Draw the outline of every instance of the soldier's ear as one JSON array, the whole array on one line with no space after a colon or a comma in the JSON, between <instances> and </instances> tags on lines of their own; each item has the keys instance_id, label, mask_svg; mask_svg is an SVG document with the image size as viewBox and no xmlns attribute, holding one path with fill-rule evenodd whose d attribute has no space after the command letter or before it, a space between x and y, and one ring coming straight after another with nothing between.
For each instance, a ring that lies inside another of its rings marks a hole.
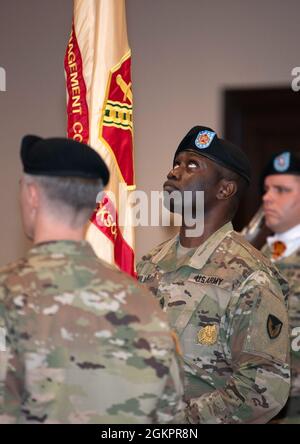
<instances>
[{"instance_id":1,"label":"soldier's ear","mask_svg":"<svg viewBox=\"0 0 300 444\"><path fill-rule=\"evenodd\" d=\"M230 198L236 194L237 190L237 185L235 181L224 179L223 178L220 182L220 186L217 195L216 194L217 199L222 200L226 200Z\"/></svg>"},{"instance_id":2,"label":"soldier's ear","mask_svg":"<svg viewBox=\"0 0 300 444\"><path fill-rule=\"evenodd\" d=\"M29 204L32 209L37 209L40 203L41 195L40 191L36 183L34 182L29 182L31 183L27 183L27 197Z\"/></svg>"}]
</instances>

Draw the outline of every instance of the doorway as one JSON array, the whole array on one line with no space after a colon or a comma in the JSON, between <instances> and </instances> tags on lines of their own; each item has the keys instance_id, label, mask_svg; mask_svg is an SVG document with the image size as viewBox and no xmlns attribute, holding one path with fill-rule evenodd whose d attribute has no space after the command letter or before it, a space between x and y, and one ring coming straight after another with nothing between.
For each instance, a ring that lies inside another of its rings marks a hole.
<instances>
[{"instance_id":1,"label":"doorway","mask_svg":"<svg viewBox=\"0 0 300 444\"><path fill-rule=\"evenodd\" d=\"M240 146L247 154L250 160L252 169L252 181L241 204L238 212L233 222L235 229L239 231L246 226L261 205L261 199L260 180L263 169L273 154L282 150L300 152L300 92L295 92L289 87L281 88L229 89L224 91L224 132L225 138ZM261 239L260 244L265 241Z\"/></svg>"}]
</instances>

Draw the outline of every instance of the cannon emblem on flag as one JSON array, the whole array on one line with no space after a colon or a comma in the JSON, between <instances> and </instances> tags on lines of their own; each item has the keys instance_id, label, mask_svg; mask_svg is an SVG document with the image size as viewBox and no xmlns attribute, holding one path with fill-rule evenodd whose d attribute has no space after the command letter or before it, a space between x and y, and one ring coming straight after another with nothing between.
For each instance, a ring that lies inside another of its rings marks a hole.
<instances>
[{"instance_id":1,"label":"cannon emblem on flag","mask_svg":"<svg viewBox=\"0 0 300 444\"><path fill-rule=\"evenodd\" d=\"M129 186L134 185L133 168L133 142L132 131L133 127L132 114L131 66L131 58L130 52L125 55L119 64L112 69L109 77L106 96L102 112L99 135L100 137L112 152L115 158L124 182Z\"/></svg>"}]
</instances>

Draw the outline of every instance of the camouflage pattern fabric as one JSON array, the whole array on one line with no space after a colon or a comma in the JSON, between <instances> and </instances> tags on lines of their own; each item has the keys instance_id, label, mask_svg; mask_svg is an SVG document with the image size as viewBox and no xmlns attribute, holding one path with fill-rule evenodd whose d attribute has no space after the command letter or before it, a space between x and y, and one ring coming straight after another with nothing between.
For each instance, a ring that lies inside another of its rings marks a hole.
<instances>
[{"instance_id":1,"label":"camouflage pattern fabric","mask_svg":"<svg viewBox=\"0 0 300 444\"><path fill-rule=\"evenodd\" d=\"M185 369L185 421L192 423L265 423L274 416L284 405L288 396L290 385L288 319L286 303L288 287L286 282L268 260L233 230L231 223L227 223L203 244L196 249L188 250L185 256L177 255L179 240L178 236L157 247L142 259L137 268L140 281L146 284L160 301L162 306L167 313L171 327L175 329L180 339Z\"/></svg>"},{"instance_id":2,"label":"camouflage pattern fabric","mask_svg":"<svg viewBox=\"0 0 300 444\"><path fill-rule=\"evenodd\" d=\"M300 249L289 256L275 261L274 263L279 270L286 278L289 284L290 289L288 302L289 310L289 315L291 342L291 390L290 397L286 405L277 417L276 422L281 423L296 423L300 424ZM267 257L271 257L271 251L268 245L264 245L262 251Z\"/></svg>"},{"instance_id":3,"label":"camouflage pattern fabric","mask_svg":"<svg viewBox=\"0 0 300 444\"><path fill-rule=\"evenodd\" d=\"M86 242L58 241L41 244L34 247L25 258L2 269L0 273L0 327L7 329L6 351L0 351L0 422L5 423L135 423L170 422L181 408L183 391L174 343L165 316L156 300L139 283L101 262Z\"/></svg>"}]
</instances>

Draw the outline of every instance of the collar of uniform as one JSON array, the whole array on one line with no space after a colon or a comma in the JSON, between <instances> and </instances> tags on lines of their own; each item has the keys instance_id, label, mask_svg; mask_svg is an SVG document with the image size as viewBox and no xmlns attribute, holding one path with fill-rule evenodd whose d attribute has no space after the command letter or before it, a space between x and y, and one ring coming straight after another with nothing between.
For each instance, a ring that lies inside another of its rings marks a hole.
<instances>
[{"instance_id":1,"label":"collar of uniform","mask_svg":"<svg viewBox=\"0 0 300 444\"><path fill-rule=\"evenodd\" d=\"M229 222L223 226L211 236L201 245L197 249L187 264L195 268L202 267L219 244L226 236L229 232L233 231L233 227L231 222ZM151 261L156 264L159 262L168 254L168 256L176 258L176 250L179 240L179 234L172 238L164 244L162 248L156 255L152 257ZM178 267L179 263L176 263L176 268ZM174 259L174 267L176 261Z\"/></svg>"},{"instance_id":2,"label":"collar of uniform","mask_svg":"<svg viewBox=\"0 0 300 444\"><path fill-rule=\"evenodd\" d=\"M179 236L178 234L172 238L165 243L162 248L157 254L152 257L151 261L156 264L162 260L168 253L169 255L171 251L172 252L174 253L174 257L176 257L176 247L177 243L179 240Z\"/></svg>"},{"instance_id":3,"label":"collar of uniform","mask_svg":"<svg viewBox=\"0 0 300 444\"><path fill-rule=\"evenodd\" d=\"M223 240L227 235L229 233L233 231L233 227L231 222L228 222L212 235L201 245L200 245L191 258L189 262L189 265L194 268L199 268L203 267L217 247Z\"/></svg>"},{"instance_id":4,"label":"collar of uniform","mask_svg":"<svg viewBox=\"0 0 300 444\"><path fill-rule=\"evenodd\" d=\"M89 256L94 255L91 245L87 241L83 240L79 241L67 240L58 240L56 241L52 241L44 242L34 245L34 247L30 249L28 253L30 255L45 254L66 255L64 254L71 255L82 255Z\"/></svg>"},{"instance_id":5,"label":"collar of uniform","mask_svg":"<svg viewBox=\"0 0 300 444\"><path fill-rule=\"evenodd\" d=\"M299 224L282 233L277 233L272 236L267 237L267 241L270 246L274 241L279 240L285 243L292 241L298 240L300 237L300 224Z\"/></svg>"}]
</instances>

